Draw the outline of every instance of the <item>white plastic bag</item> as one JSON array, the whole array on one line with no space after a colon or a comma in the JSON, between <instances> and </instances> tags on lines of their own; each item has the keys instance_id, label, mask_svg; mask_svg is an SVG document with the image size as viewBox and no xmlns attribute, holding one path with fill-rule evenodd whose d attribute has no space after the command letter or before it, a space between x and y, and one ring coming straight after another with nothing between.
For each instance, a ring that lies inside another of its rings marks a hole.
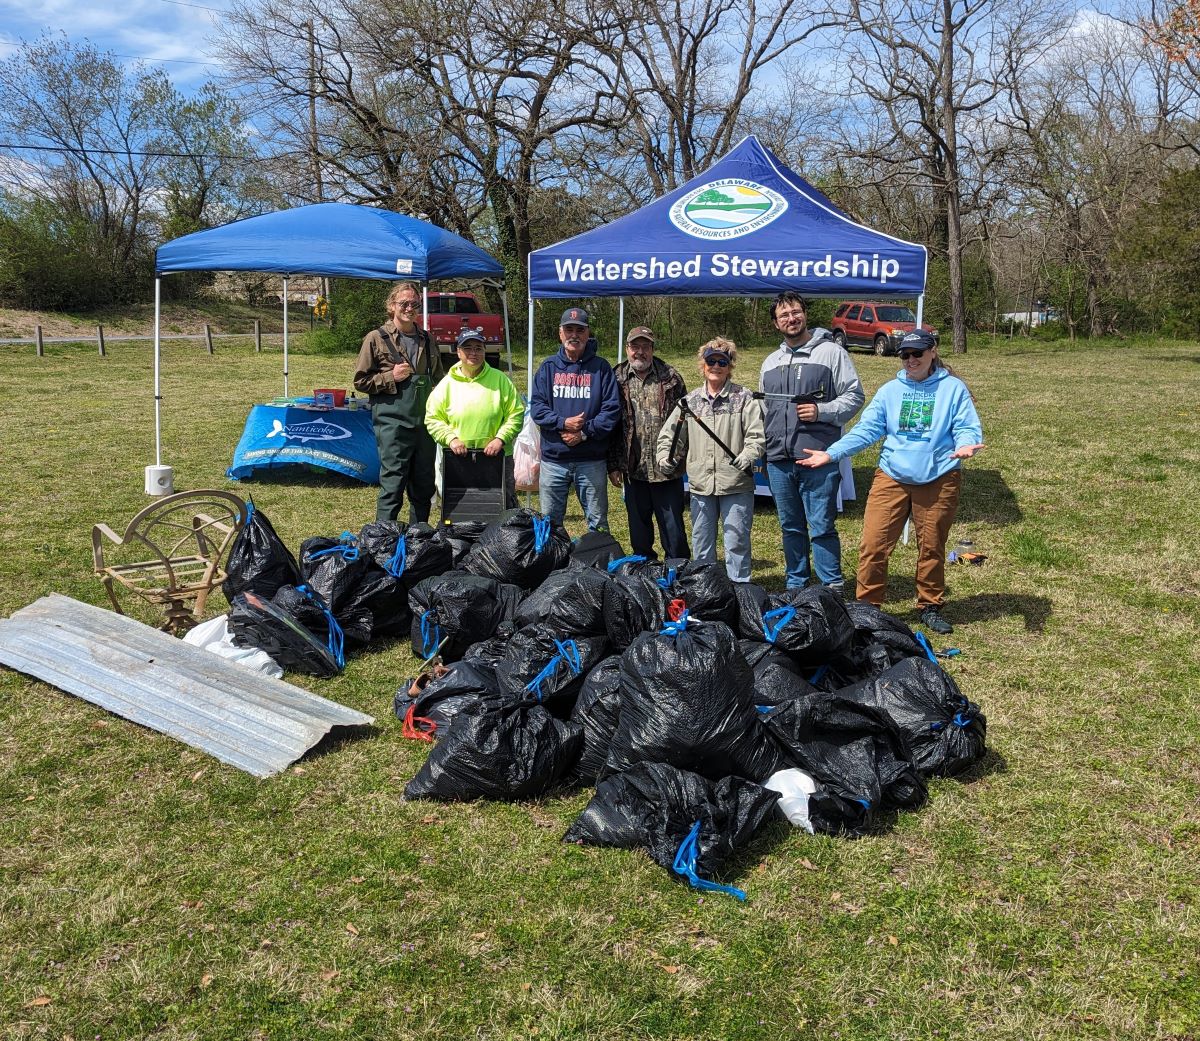
<instances>
[{"instance_id":1,"label":"white plastic bag","mask_svg":"<svg viewBox=\"0 0 1200 1041\"><path fill-rule=\"evenodd\" d=\"M813 778L804 771L797 769L787 769L775 773L764 782L763 786L780 794L779 807L791 824L810 833L815 833L809 817L809 796L816 791L817 785Z\"/></svg>"},{"instance_id":2,"label":"white plastic bag","mask_svg":"<svg viewBox=\"0 0 1200 1041\"><path fill-rule=\"evenodd\" d=\"M524 424L515 441L513 455L515 487L519 491L539 491L539 485L541 454L541 431L532 418L531 412L527 409Z\"/></svg>"},{"instance_id":3,"label":"white plastic bag","mask_svg":"<svg viewBox=\"0 0 1200 1041\"><path fill-rule=\"evenodd\" d=\"M281 678L284 670L262 649L236 646L227 626L228 615L221 615L196 626L184 635L183 641L212 652L223 658L233 661L254 671L275 678Z\"/></svg>"}]
</instances>

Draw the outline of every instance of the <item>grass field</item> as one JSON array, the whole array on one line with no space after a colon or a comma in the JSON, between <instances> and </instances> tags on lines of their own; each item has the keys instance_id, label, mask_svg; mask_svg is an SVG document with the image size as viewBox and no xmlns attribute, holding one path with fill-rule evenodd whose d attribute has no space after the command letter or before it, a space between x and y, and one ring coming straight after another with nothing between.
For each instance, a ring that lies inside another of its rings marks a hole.
<instances>
[{"instance_id":1,"label":"grass field","mask_svg":"<svg viewBox=\"0 0 1200 1041\"><path fill-rule=\"evenodd\" d=\"M953 674L988 716L990 755L965 781L933 781L929 805L859 842L813 837L770 826L729 878L751 894L746 904L689 890L639 854L562 846L559 838L590 795L579 791L528 804L405 804L400 793L426 754L390 716L391 695L415 662L403 644L357 654L337 680L292 680L377 717L377 727L263 782L21 675L0 669L0 1037L7 1039L412 1039L1171 1038L1200 1038L1200 728L1198 722L1200 587L1200 346L1158 343L1061 346L980 343L956 366L972 385L989 448L969 464L956 537L970 537L989 559L983 568L950 569ZM103 591L91 574L90 525L124 522L144 504L141 467L154 461L149 348L115 344L105 360L86 347L0 348L3 547L0 614L55 591L100 605ZM374 489L322 476L234 485L223 477L249 405L280 393L279 354L255 355L248 342L208 357L198 346L166 349L164 447L178 486L246 489L289 543L358 526L373 517ZM292 389L346 385L352 358L292 356ZM782 586L778 528L768 508L755 519L755 579ZM859 496L841 520L846 568L852 574L872 457L855 460ZM889 609L911 620L913 549L896 551ZM896 371L895 360L854 356L869 394ZM753 384L762 350L746 352L740 372ZM614 502L614 530L624 536L623 509Z\"/></svg>"}]
</instances>

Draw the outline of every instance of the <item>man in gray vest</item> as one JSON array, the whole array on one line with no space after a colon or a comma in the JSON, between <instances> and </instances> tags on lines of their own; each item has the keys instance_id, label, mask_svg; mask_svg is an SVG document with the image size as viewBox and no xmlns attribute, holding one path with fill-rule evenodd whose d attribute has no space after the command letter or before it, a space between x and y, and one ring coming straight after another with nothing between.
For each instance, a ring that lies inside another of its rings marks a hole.
<instances>
[{"instance_id":1,"label":"man in gray vest","mask_svg":"<svg viewBox=\"0 0 1200 1041\"><path fill-rule=\"evenodd\" d=\"M413 521L427 522L435 489L435 445L425 426L426 403L433 385L444 375L440 354L430 334L416 322L421 310L421 288L414 282L406 281L395 284L386 301L391 320L366 335L357 359L353 382L356 391L370 395L375 436L380 458L380 488L377 504L377 521L398 520L407 489Z\"/></svg>"}]
</instances>

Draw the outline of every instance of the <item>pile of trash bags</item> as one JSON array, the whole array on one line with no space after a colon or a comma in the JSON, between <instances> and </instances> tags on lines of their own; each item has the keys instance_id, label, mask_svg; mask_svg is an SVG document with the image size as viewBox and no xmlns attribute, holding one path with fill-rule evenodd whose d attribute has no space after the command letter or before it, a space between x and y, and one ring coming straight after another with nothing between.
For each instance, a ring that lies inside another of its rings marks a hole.
<instances>
[{"instance_id":1,"label":"pile of trash bags","mask_svg":"<svg viewBox=\"0 0 1200 1041\"><path fill-rule=\"evenodd\" d=\"M527 510L513 510L489 525L447 527L367 525L359 534L305 541L298 562L261 530L247 534L249 567L229 572L235 588L229 626L236 639L285 655L280 664L329 676L348 648L406 632L427 669L395 695L403 736L430 744L429 756L404 789L409 800L529 799L563 786L595 786L595 795L564 837L565 841L644 850L675 877L697 887L745 895L717 881L767 821L783 818L812 833L858 837L887 827L897 812L918 810L927 799L927 778L959 775L985 753L986 718L940 665L927 642L898 620L867 604L847 604L824 586L778 593L730 581L722 564L621 556L619 551L579 554L562 528ZM246 530L269 523L256 512ZM275 588L256 588L257 575Z\"/></svg>"}]
</instances>

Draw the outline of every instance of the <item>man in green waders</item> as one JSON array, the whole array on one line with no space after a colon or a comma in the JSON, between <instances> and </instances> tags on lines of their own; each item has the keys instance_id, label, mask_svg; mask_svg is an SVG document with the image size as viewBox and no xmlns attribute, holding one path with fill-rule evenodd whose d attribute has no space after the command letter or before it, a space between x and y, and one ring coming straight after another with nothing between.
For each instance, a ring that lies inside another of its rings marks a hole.
<instances>
[{"instance_id":1,"label":"man in green waders","mask_svg":"<svg viewBox=\"0 0 1200 1041\"><path fill-rule=\"evenodd\" d=\"M440 354L430 334L416 323L421 309L421 290L415 282L397 282L386 300L390 320L366 336L356 362L353 384L356 391L369 395L381 468L376 520L381 521L398 520L407 487L413 521L428 522L431 502L435 489L435 445L425 426L426 403L433 385L444 375Z\"/></svg>"}]
</instances>

